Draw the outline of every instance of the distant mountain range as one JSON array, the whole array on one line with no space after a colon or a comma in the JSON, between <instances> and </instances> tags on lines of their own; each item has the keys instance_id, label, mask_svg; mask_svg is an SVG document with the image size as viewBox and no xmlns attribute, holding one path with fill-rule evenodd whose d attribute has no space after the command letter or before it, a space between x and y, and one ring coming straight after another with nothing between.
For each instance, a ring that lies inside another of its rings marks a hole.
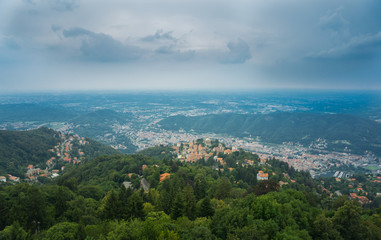
<instances>
[{"instance_id":1,"label":"distant mountain range","mask_svg":"<svg viewBox=\"0 0 381 240\"><path fill-rule=\"evenodd\" d=\"M45 162L52 157L56 156L56 154L49 150L54 148L59 143L63 141L59 133L51 129L43 127L38 129L26 131L14 131L0 130L0 175L7 174L13 174L20 177L25 172L27 165L32 164L42 168L45 168ZM90 139L85 139L88 143L82 148L86 159L90 159L100 155L118 154L120 152L106 145L102 144Z\"/></svg>"},{"instance_id":2,"label":"distant mountain range","mask_svg":"<svg viewBox=\"0 0 381 240\"><path fill-rule=\"evenodd\" d=\"M371 120L365 119L350 115L336 114L324 114L297 112L276 112L278 113L252 115L238 114L214 114L201 116L189 117L179 115L167 118L158 123L163 129L172 130L176 130L183 129L187 131L192 131L206 133L226 134L238 137L245 137L249 136L258 137L264 142L272 143L293 142L298 142L304 145L308 145L320 138L326 139L328 144L327 150L343 151L346 146L353 153L362 154L366 151L370 151L380 156L381 154L381 124Z\"/></svg>"},{"instance_id":3,"label":"distant mountain range","mask_svg":"<svg viewBox=\"0 0 381 240\"><path fill-rule=\"evenodd\" d=\"M3 124L4 129L13 130L24 130L41 126L46 126L56 128L51 123L68 123L72 126L67 130L84 137L88 137L109 145L116 145L121 144L127 148L121 150L127 153L131 153L135 152L137 148L125 134L119 134L114 131L113 126L116 125L125 125L130 119L131 115L127 113L122 113L107 109L101 109L87 112L77 111L63 107L52 106L48 105L30 104L23 103L25 104L0 104L0 124Z\"/></svg>"},{"instance_id":4,"label":"distant mountain range","mask_svg":"<svg viewBox=\"0 0 381 240\"><path fill-rule=\"evenodd\" d=\"M24 104L0 104L0 123L5 122L15 122L28 121L51 122L57 122L66 121L77 116L77 113L68 110L64 108L58 108L50 106L45 105L22 103Z\"/></svg>"}]
</instances>

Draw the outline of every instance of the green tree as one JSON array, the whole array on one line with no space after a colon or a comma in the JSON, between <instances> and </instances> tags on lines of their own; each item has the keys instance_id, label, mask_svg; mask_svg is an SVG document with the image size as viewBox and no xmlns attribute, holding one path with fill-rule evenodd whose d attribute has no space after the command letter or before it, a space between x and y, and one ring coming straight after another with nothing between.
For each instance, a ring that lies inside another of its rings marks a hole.
<instances>
[{"instance_id":1,"label":"green tree","mask_svg":"<svg viewBox=\"0 0 381 240\"><path fill-rule=\"evenodd\" d=\"M365 230L361 220L361 207L356 202L352 201L347 201L344 205L337 210L333 218L333 222L336 228L340 233L343 238L347 240L363 239Z\"/></svg>"},{"instance_id":2,"label":"green tree","mask_svg":"<svg viewBox=\"0 0 381 240\"><path fill-rule=\"evenodd\" d=\"M15 188L11 189L17 194L12 206L10 215L14 221L18 221L24 229L30 230L33 232L37 232L43 228L47 225L46 198L39 188L35 186L26 184L19 184Z\"/></svg>"},{"instance_id":3,"label":"green tree","mask_svg":"<svg viewBox=\"0 0 381 240\"><path fill-rule=\"evenodd\" d=\"M226 198L230 196L230 191L231 193L232 186L228 178L224 177L223 177L218 180L217 188L216 193L216 195L215 193L217 199L222 199Z\"/></svg>"},{"instance_id":4,"label":"green tree","mask_svg":"<svg viewBox=\"0 0 381 240\"><path fill-rule=\"evenodd\" d=\"M129 216L133 218L137 218L141 219L144 218L144 211L143 200L141 196L140 196L138 192L134 192L128 199L128 210L130 214Z\"/></svg>"},{"instance_id":5,"label":"green tree","mask_svg":"<svg viewBox=\"0 0 381 240\"><path fill-rule=\"evenodd\" d=\"M23 240L27 239L27 234L23 228L22 228L18 222L16 222L11 225L12 226L8 226L2 231L0 231L0 239L5 240Z\"/></svg>"},{"instance_id":6,"label":"green tree","mask_svg":"<svg viewBox=\"0 0 381 240\"><path fill-rule=\"evenodd\" d=\"M312 237L317 240L338 240L342 239L339 232L335 229L331 220L331 219L325 217L324 213L317 216L313 224L312 231Z\"/></svg>"},{"instance_id":7,"label":"green tree","mask_svg":"<svg viewBox=\"0 0 381 240\"><path fill-rule=\"evenodd\" d=\"M120 203L116 193L112 190L107 193L107 194L102 200L101 207L100 205L100 210L101 214L104 219L116 219L120 218Z\"/></svg>"},{"instance_id":8,"label":"green tree","mask_svg":"<svg viewBox=\"0 0 381 240\"><path fill-rule=\"evenodd\" d=\"M200 173L195 176L194 185L194 193L196 197L197 200L199 200L205 197L207 191L208 185L206 181L205 176L203 173Z\"/></svg>"},{"instance_id":9,"label":"green tree","mask_svg":"<svg viewBox=\"0 0 381 240\"><path fill-rule=\"evenodd\" d=\"M214 211L215 211L211 204L210 198L208 196L201 201L201 203L198 216L201 217L212 217L214 215Z\"/></svg>"},{"instance_id":10,"label":"green tree","mask_svg":"<svg viewBox=\"0 0 381 240\"><path fill-rule=\"evenodd\" d=\"M181 193L182 192L178 193L174 201L171 213L171 218L176 220L178 218L182 216L183 216L184 212L184 201Z\"/></svg>"},{"instance_id":11,"label":"green tree","mask_svg":"<svg viewBox=\"0 0 381 240\"><path fill-rule=\"evenodd\" d=\"M57 190L56 188L55 199L56 199L54 207L55 211L55 217L57 218L63 215L66 210L67 210L68 206L67 201L69 201L71 199L71 195L68 189L62 186L58 186Z\"/></svg>"},{"instance_id":12,"label":"green tree","mask_svg":"<svg viewBox=\"0 0 381 240\"><path fill-rule=\"evenodd\" d=\"M76 223L62 222L55 225L49 229L47 231L44 239L49 240L66 240L76 239L81 240L79 239L84 239L84 231L80 226L80 225Z\"/></svg>"},{"instance_id":13,"label":"green tree","mask_svg":"<svg viewBox=\"0 0 381 240\"><path fill-rule=\"evenodd\" d=\"M193 220L196 216L196 200L193 189L190 185L188 185L183 189L184 203L184 213L189 219Z\"/></svg>"}]
</instances>

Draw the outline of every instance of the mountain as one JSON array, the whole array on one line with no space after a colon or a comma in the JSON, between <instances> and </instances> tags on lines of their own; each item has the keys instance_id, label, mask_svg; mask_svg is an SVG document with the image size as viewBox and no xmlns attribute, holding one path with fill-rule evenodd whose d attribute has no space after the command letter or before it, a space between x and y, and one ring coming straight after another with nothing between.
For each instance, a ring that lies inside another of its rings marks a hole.
<instances>
[{"instance_id":1,"label":"mountain","mask_svg":"<svg viewBox=\"0 0 381 240\"><path fill-rule=\"evenodd\" d=\"M61 107L59 108L54 107L45 105L22 103L24 104L0 104L0 123L5 122L19 122L26 121L49 122L59 122L66 121L76 116L76 114Z\"/></svg>"},{"instance_id":2,"label":"mountain","mask_svg":"<svg viewBox=\"0 0 381 240\"><path fill-rule=\"evenodd\" d=\"M38 129L26 131L14 131L0 130L0 175L13 174L17 176L23 176L26 170L26 167L30 164L34 165L38 167L45 168L45 162L53 157L57 157L57 152L62 153L59 147L55 148L55 146L60 146L67 142L70 143L70 150L67 152L69 157L79 153L79 149L84 154L83 159L90 159L99 155L112 154L116 154L120 152L110 147L90 139L86 139L86 144L80 147L73 135L65 135L48 128L43 127Z\"/></svg>"},{"instance_id":3,"label":"mountain","mask_svg":"<svg viewBox=\"0 0 381 240\"><path fill-rule=\"evenodd\" d=\"M169 130L176 130L183 129L187 131L208 132L222 134L226 134L238 137L257 136L264 142L272 143L293 142L298 142L307 146L318 139L326 139L328 143L327 150L342 151L347 147L354 153L362 154L366 151L370 151L381 156L381 124L371 120L365 119L350 115L338 114L323 114L299 112L275 112L277 113L252 115L248 114L214 114L201 116L189 117L179 115L167 118L157 123L163 128Z\"/></svg>"},{"instance_id":4,"label":"mountain","mask_svg":"<svg viewBox=\"0 0 381 240\"><path fill-rule=\"evenodd\" d=\"M122 125L127 125L130 115L113 111L107 109L97 110L98 111L91 112L78 116L70 121L72 126L71 131L81 136L89 137L106 144L112 145L116 145L121 144L127 148L121 150L126 153L131 153L135 152L137 148L132 143L130 139L125 134L117 132L117 126Z\"/></svg>"}]
</instances>

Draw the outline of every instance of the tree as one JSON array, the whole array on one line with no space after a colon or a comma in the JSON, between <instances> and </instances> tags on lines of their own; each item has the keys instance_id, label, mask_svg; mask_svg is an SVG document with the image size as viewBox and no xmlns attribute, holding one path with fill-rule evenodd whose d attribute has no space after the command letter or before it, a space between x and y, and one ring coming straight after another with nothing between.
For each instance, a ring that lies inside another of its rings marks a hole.
<instances>
[{"instance_id":1,"label":"tree","mask_svg":"<svg viewBox=\"0 0 381 240\"><path fill-rule=\"evenodd\" d=\"M134 192L128 199L128 210L130 214L129 216L133 218L137 218L141 219L144 218L144 211L143 200L139 194L138 192Z\"/></svg>"},{"instance_id":2,"label":"tree","mask_svg":"<svg viewBox=\"0 0 381 240\"><path fill-rule=\"evenodd\" d=\"M23 240L27 239L27 234L23 228L22 228L18 222L16 222L11 225L12 226L8 226L2 231L0 231L0 239L5 240Z\"/></svg>"},{"instance_id":3,"label":"tree","mask_svg":"<svg viewBox=\"0 0 381 240\"><path fill-rule=\"evenodd\" d=\"M214 210L211 204L210 199L211 198L207 197L202 200L199 211L199 217L212 217L214 214Z\"/></svg>"},{"instance_id":4,"label":"tree","mask_svg":"<svg viewBox=\"0 0 381 240\"><path fill-rule=\"evenodd\" d=\"M129 214L128 203L128 199L132 194L133 192L131 188L126 189L126 187L122 184L119 191L118 195L118 199L120 203L120 214L121 218L128 219L130 212Z\"/></svg>"},{"instance_id":5,"label":"tree","mask_svg":"<svg viewBox=\"0 0 381 240\"><path fill-rule=\"evenodd\" d=\"M45 196L38 187L32 185L24 184L18 184L13 190L18 193L16 198L11 209L10 217L11 215L14 221L18 221L24 229L30 230L33 232L37 232L46 225L46 220L47 216L46 211L46 200Z\"/></svg>"},{"instance_id":6,"label":"tree","mask_svg":"<svg viewBox=\"0 0 381 240\"><path fill-rule=\"evenodd\" d=\"M259 182L255 189L255 194L258 196L266 194L273 191L278 191L279 189L279 184L271 180L263 180Z\"/></svg>"},{"instance_id":7,"label":"tree","mask_svg":"<svg viewBox=\"0 0 381 240\"><path fill-rule=\"evenodd\" d=\"M208 188L204 173L203 175L201 172L200 174L195 175L194 188L194 193L195 195L197 200L199 200L205 197L206 196L207 186Z\"/></svg>"},{"instance_id":8,"label":"tree","mask_svg":"<svg viewBox=\"0 0 381 240\"><path fill-rule=\"evenodd\" d=\"M216 198L218 199L222 199L226 198L230 196L230 191L231 193L232 186L228 178L224 177L223 177L219 179L218 182L216 193Z\"/></svg>"},{"instance_id":9,"label":"tree","mask_svg":"<svg viewBox=\"0 0 381 240\"><path fill-rule=\"evenodd\" d=\"M352 240L359 239L364 239L364 233L365 229L361 221L361 208L357 202L351 201L347 201L344 205L337 210L333 218L333 222L339 232L344 239Z\"/></svg>"},{"instance_id":10,"label":"tree","mask_svg":"<svg viewBox=\"0 0 381 240\"><path fill-rule=\"evenodd\" d=\"M174 201L171 213L171 218L176 220L178 218L182 216L183 216L184 212L184 201L181 193L178 193Z\"/></svg>"},{"instance_id":11,"label":"tree","mask_svg":"<svg viewBox=\"0 0 381 240\"><path fill-rule=\"evenodd\" d=\"M62 222L55 225L49 229L47 230L46 235L44 239L48 240L55 240L74 239L84 239L83 233L83 229L81 229L80 225L76 223Z\"/></svg>"},{"instance_id":12,"label":"tree","mask_svg":"<svg viewBox=\"0 0 381 240\"><path fill-rule=\"evenodd\" d=\"M191 220L193 220L196 216L196 200L193 189L190 185L188 185L183 189L184 203L184 214Z\"/></svg>"},{"instance_id":13,"label":"tree","mask_svg":"<svg viewBox=\"0 0 381 240\"><path fill-rule=\"evenodd\" d=\"M58 187L56 190L55 199L56 199L54 207L55 211L55 217L57 218L63 215L66 210L67 210L68 206L67 201L69 201L71 197L70 194L70 192L66 188L62 186L58 186Z\"/></svg>"},{"instance_id":14,"label":"tree","mask_svg":"<svg viewBox=\"0 0 381 240\"><path fill-rule=\"evenodd\" d=\"M120 218L120 203L116 193L112 190L107 193L107 194L102 200L101 207L100 205L100 210L101 214L104 219L116 219Z\"/></svg>"},{"instance_id":15,"label":"tree","mask_svg":"<svg viewBox=\"0 0 381 240\"><path fill-rule=\"evenodd\" d=\"M313 224L312 231L312 237L317 240L338 240L342 239L339 232L335 229L331 220L331 219L325 217L324 213L317 216Z\"/></svg>"}]
</instances>

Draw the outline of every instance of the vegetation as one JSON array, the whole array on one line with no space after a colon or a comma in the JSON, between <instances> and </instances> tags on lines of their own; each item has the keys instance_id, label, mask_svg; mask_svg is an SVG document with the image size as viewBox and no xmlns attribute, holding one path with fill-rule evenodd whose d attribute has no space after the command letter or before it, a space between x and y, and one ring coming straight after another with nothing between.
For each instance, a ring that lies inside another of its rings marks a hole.
<instances>
[{"instance_id":1,"label":"vegetation","mask_svg":"<svg viewBox=\"0 0 381 240\"><path fill-rule=\"evenodd\" d=\"M60 140L58 133L53 130L44 128L34 130L28 131L0 131L0 174L4 174L8 173L20 176L24 175L26 167L29 164L44 166L45 162L55 154L48 151L48 150L53 148Z\"/></svg>"},{"instance_id":2,"label":"vegetation","mask_svg":"<svg viewBox=\"0 0 381 240\"><path fill-rule=\"evenodd\" d=\"M76 114L61 107L59 108L51 106L34 104L29 104L23 103L25 104L0 104L0 123L5 122L20 122L24 121L51 122L59 122L66 121L76 116Z\"/></svg>"},{"instance_id":3,"label":"vegetation","mask_svg":"<svg viewBox=\"0 0 381 240\"><path fill-rule=\"evenodd\" d=\"M323 193L319 187L319 182L315 182L308 173L297 171L283 162L273 159L264 164L260 162L257 155L241 151L222 156L226 159L226 165L216 169L216 165L210 161L201 161L194 163L180 162L171 157L169 148L159 147L146 150L142 154L103 156L83 164L65 169L66 173L54 182L49 184L34 184L0 185L0 239L230 239L381 239L380 206L364 209L357 203L342 197L335 199ZM269 173L269 180L257 181L256 174L260 169ZM144 191L140 186L140 182L144 177L150 184L150 191ZM133 188L124 188L123 181L132 182ZM159 178L162 173L170 173L169 177L164 180ZM249 158L254 164L248 165L244 163ZM279 180L289 183L280 187Z\"/></svg>"},{"instance_id":4,"label":"vegetation","mask_svg":"<svg viewBox=\"0 0 381 240\"><path fill-rule=\"evenodd\" d=\"M104 143L117 143L122 144L128 148L123 152L128 153L134 153L137 149L135 145L132 144L131 140L127 137L123 135L114 135L113 125L118 124L125 125L129 116L129 115L118 113L114 111L106 109L103 109L81 115L69 121L74 126L72 130L77 134L81 136L84 136L95 139ZM109 135L116 139L109 139L104 137Z\"/></svg>"},{"instance_id":5,"label":"vegetation","mask_svg":"<svg viewBox=\"0 0 381 240\"><path fill-rule=\"evenodd\" d=\"M159 122L161 127L168 130L176 130L183 129L189 131L193 130L197 132L210 132L222 134L227 134L239 137L252 136L256 136L260 137L262 141L271 143L294 142L298 142L307 145L319 138L327 139L328 143L328 150L343 151L345 147L351 148L352 152L362 154L367 150L381 156L381 124L374 121L349 115L337 114L322 114L298 112L276 112L278 113L252 115L246 114L215 114L192 117L186 117L181 115L170 117Z\"/></svg>"},{"instance_id":6,"label":"vegetation","mask_svg":"<svg viewBox=\"0 0 381 240\"><path fill-rule=\"evenodd\" d=\"M0 130L0 175L10 174L18 176L24 176L27 166L30 164L45 170L45 162L52 157L56 156L56 154L48 150L53 148L59 143L63 141L59 133L51 129L43 127L38 129L26 131L14 131ZM85 159L92 159L98 156L108 154L108 155L121 153L120 152L110 147L90 139L86 139L89 143L81 147L85 155ZM78 145L75 141L73 147L76 151L71 151L78 153Z\"/></svg>"}]
</instances>

